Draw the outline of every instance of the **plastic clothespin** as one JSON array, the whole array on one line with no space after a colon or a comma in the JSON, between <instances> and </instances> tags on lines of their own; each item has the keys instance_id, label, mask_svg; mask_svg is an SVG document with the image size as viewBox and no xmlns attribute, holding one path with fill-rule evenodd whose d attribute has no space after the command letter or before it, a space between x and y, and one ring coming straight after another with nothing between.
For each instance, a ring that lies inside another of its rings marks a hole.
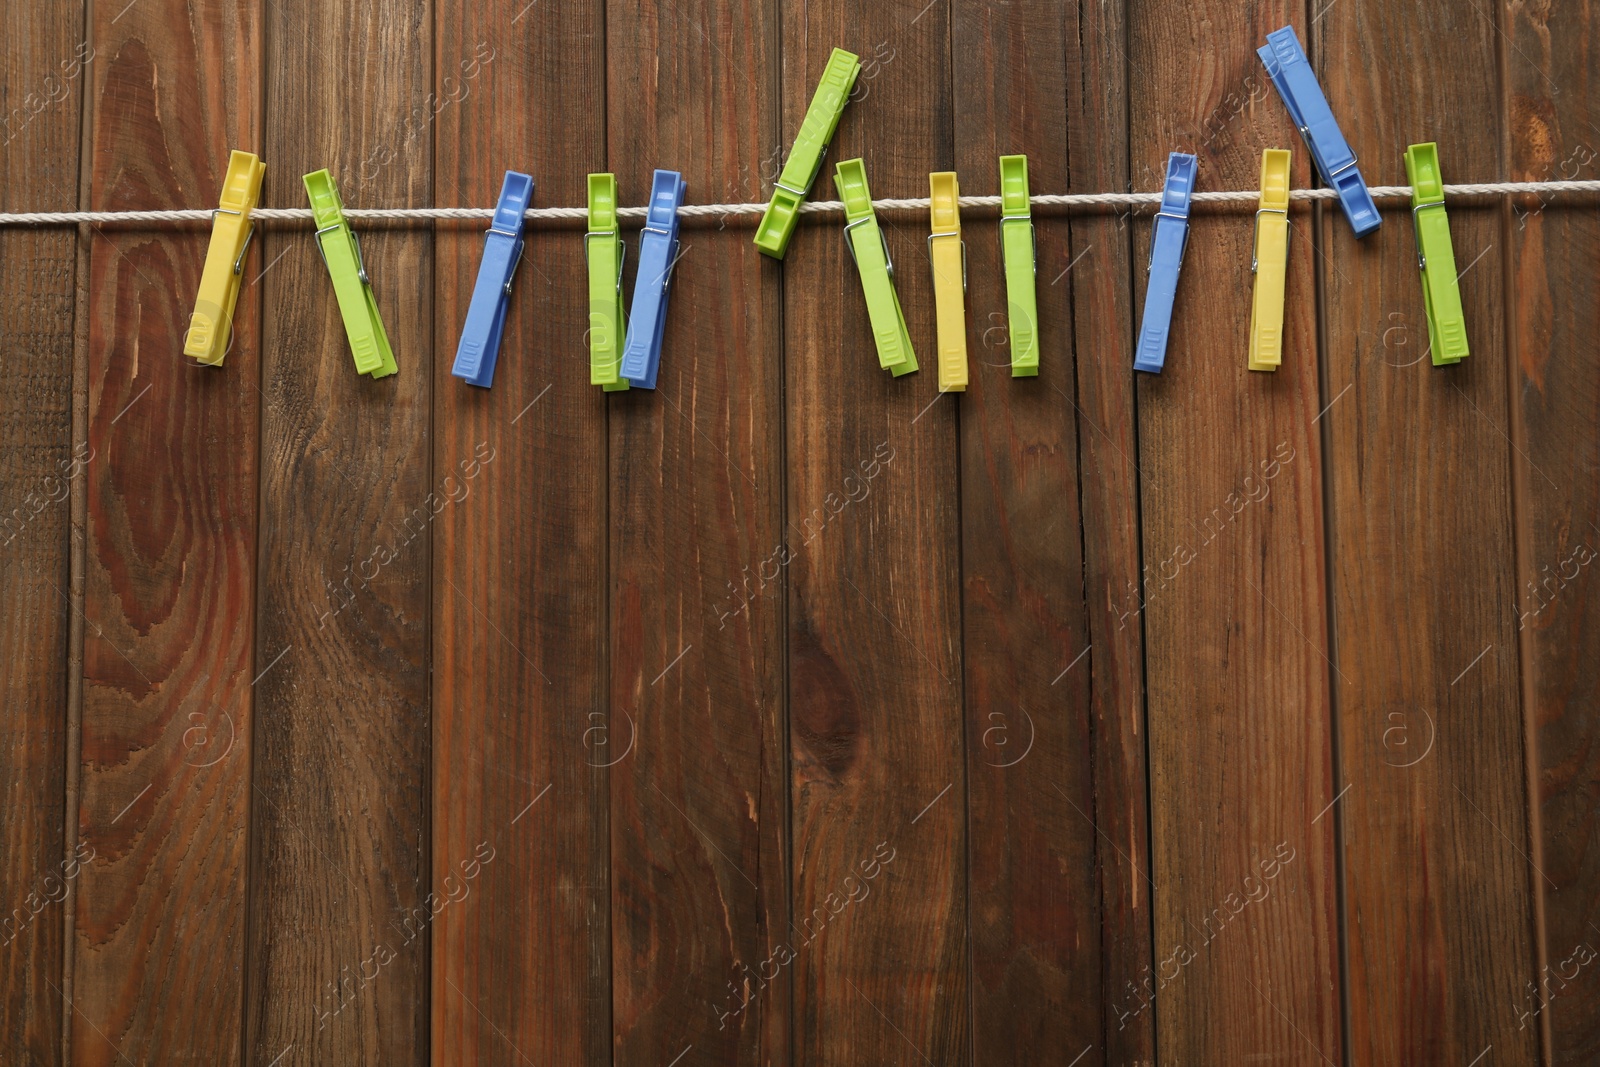
<instances>
[{"instance_id":1,"label":"plastic clothespin","mask_svg":"<svg viewBox=\"0 0 1600 1067\"><path fill-rule=\"evenodd\" d=\"M376 378L394 374L398 370L373 294L357 238L344 216L336 185L326 168L304 175L303 180L313 212L315 227L314 239L328 269L357 370Z\"/></svg>"},{"instance_id":2,"label":"plastic clothespin","mask_svg":"<svg viewBox=\"0 0 1600 1067\"><path fill-rule=\"evenodd\" d=\"M1037 376L1039 372L1036 287L1036 239L1032 218L1026 155L999 156L1002 210L1000 233L1007 294L1012 377Z\"/></svg>"},{"instance_id":3,"label":"plastic clothespin","mask_svg":"<svg viewBox=\"0 0 1600 1067\"><path fill-rule=\"evenodd\" d=\"M1288 216L1291 151L1267 148L1263 153L1259 207L1255 217L1252 268L1255 277L1249 336L1248 370L1274 372L1281 364L1282 355L1288 242L1290 230Z\"/></svg>"},{"instance_id":4,"label":"plastic clothespin","mask_svg":"<svg viewBox=\"0 0 1600 1067\"><path fill-rule=\"evenodd\" d=\"M1463 307L1446 211L1436 142L1409 145L1405 158L1406 173L1413 188L1413 215L1433 365L1437 366L1455 363L1469 355Z\"/></svg>"},{"instance_id":5,"label":"plastic clothespin","mask_svg":"<svg viewBox=\"0 0 1600 1067\"><path fill-rule=\"evenodd\" d=\"M266 167L254 154L235 150L231 152L218 207L213 212L213 227L194 310L185 339L184 354L205 365L220 366L229 346L232 318L240 289L242 262L253 235L251 213L258 204Z\"/></svg>"},{"instance_id":6,"label":"plastic clothespin","mask_svg":"<svg viewBox=\"0 0 1600 1067\"><path fill-rule=\"evenodd\" d=\"M484 253L451 373L475 386L487 388L492 384L514 275L523 251L524 216L534 192L534 181L529 175L507 170L495 212L485 238Z\"/></svg>"},{"instance_id":7,"label":"plastic clothespin","mask_svg":"<svg viewBox=\"0 0 1600 1067\"><path fill-rule=\"evenodd\" d=\"M1161 204L1152 228L1148 284L1134 366L1136 370L1159 374L1163 369L1180 270L1186 247L1189 228L1189 208L1196 175L1197 161L1195 154L1170 153Z\"/></svg>"},{"instance_id":8,"label":"plastic clothespin","mask_svg":"<svg viewBox=\"0 0 1600 1067\"><path fill-rule=\"evenodd\" d=\"M656 388L665 324L670 278L677 257L679 223L677 214L686 187L679 172L658 169L654 173L650 203L640 241L639 262L631 316L632 326L627 333L620 373L631 385L651 389Z\"/></svg>"},{"instance_id":9,"label":"plastic clothespin","mask_svg":"<svg viewBox=\"0 0 1600 1067\"><path fill-rule=\"evenodd\" d=\"M1258 49L1258 54L1309 149L1316 167L1326 183L1337 191L1344 211L1357 237L1365 236L1379 227L1381 219L1357 164L1357 157L1342 134L1306 55L1292 26L1286 26L1267 35L1267 44Z\"/></svg>"},{"instance_id":10,"label":"plastic clothespin","mask_svg":"<svg viewBox=\"0 0 1600 1067\"><path fill-rule=\"evenodd\" d=\"M965 391L969 380L964 303L966 284L966 257L960 228L958 179L956 172L935 172L930 174L931 203L930 210L931 231L927 239L933 277L937 333L937 371L939 391Z\"/></svg>"},{"instance_id":11,"label":"plastic clothespin","mask_svg":"<svg viewBox=\"0 0 1600 1067\"><path fill-rule=\"evenodd\" d=\"M617 201L615 176L610 173L588 174L588 227L585 236L585 255L588 269L589 307L590 384L601 385L606 392L628 390L628 380L621 375L621 352L626 329L622 285L622 267L625 248L618 229L616 213Z\"/></svg>"},{"instance_id":12,"label":"plastic clothespin","mask_svg":"<svg viewBox=\"0 0 1600 1067\"><path fill-rule=\"evenodd\" d=\"M858 55L836 47L832 52L796 137L794 145L776 182L772 196L755 234L754 243L762 253L782 260L796 223L799 209L809 193L822 164L825 151L836 129L861 68Z\"/></svg>"},{"instance_id":13,"label":"plastic clothespin","mask_svg":"<svg viewBox=\"0 0 1600 1067\"><path fill-rule=\"evenodd\" d=\"M841 161L836 168L835 182L846 212L845 240L860 275L880 365L898 377L919 370L892 276L893 268L886 240L876 220L862 158Z\"/></svg>"}]
</instances>

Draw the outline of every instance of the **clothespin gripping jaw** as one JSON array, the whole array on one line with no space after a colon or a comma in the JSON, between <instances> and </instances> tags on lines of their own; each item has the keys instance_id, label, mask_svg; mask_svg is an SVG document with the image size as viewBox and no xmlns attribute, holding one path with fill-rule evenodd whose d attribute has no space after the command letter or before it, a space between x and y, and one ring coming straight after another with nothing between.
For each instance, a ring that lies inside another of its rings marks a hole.
<instances>
[{"instance_id":1,"label":"clothespin gripping jaw","mask_svg":"<svg viewBox=\"0 0 1600 1067\"><path fill-rule=\"evenodd\" d=\"M534 193L534 181L529 175L507 170L495 212L485 236L484 254L469 306L452 372L470 384L486 388L492 384L514 277L524 246L523 229L525 214Z\"/></svg>"},{"instance_id":2,"label":"clothespin gripping jaw","mask_svg":"<svg viewBox=\"0 0 1600 1067\"><path fill-rule=\"evenodd\" d=\"M835 182L844 205L847 220L844 232L846 244L859 273L880 365L897 377L917 370L918 366L892 276L893 268L886 239L876 219L862 158L841 161L836 167Z\"/></svg>"},{"instance_id":3,"label":"clothespin gripping jaw","mask_svg":"<svg viewBox=\"0 0 1600 1067\"><path fill-rule=\"evenodd\" d=\"M1364 236L1380 227L1381 218L1359 169L1357 157L1342 133L1307 57L1292 26L1286 26L1269 34L1258 55L1311 153L1314 164L1326 183L1337 192L1343 209L1357 237Z\"/></svg>"},{"instance_id":4,"label":"clothespin gripping jaw","mask_svg":"<svg viewBox=\"0 0 1600 1067\"><path fill-rule=\"evenodd\" d=\"M615 176L610 173L588 174L588 228L585 234L585 256L588 278L590 304L588 337L590 350L590 382L607 392L626 391L629 387L627 379L621 375L621 358L626 322L623 299L622 274L625 244L621 239L616 216L617 201Z\"/></svg>"},{"instance_id":5,"label":"clothespin gripping jaw","mask_svg":"<svg viewBox=\"0 0 1600 1067\"><path fill-rule=\"evenodd\" d=\"M317 249L328 270L358 373L378 378L396 373L398 368L375 300L357 236L350 228L344 216L336 185L327 169L305 175L303 179L313 211Z\"/></svg>"},{"instance_id":6,"label":"clothespin gripping jaw","mask_svg":"<svg viewBox=\"0 0 1600 1067\"><path fill-rule=\"evenodd\" d=\"M1007 294L1009 336L1013 377L1036 376L1039 372L1036 281L1037 265L1037 247L1036 232L1032 218L1026 155L1000 156L1001 210L1000 237Z\"/></svg>"},{"instance_id":7,"label":"clothespin gripping jaw","mask_svg":"<svg viewBox=\"0 0 1600 1067\"><path fill-rule=\"evenodd\" d=\"M218 206L213 212L213 228L194 309L185 338L184 355L203 365L220 366L229 347L232 319L239 293L242 264L255 230L250 215L258 204L266 168L254 154L235 150L231 154Z\"/></svg>"},{"instance_id":8,"label":"clothespin gripping jaw","mask_svg":"<svg viewBox=\"0 0 1600 1067\"><path fill-rule=\"evenodd\" d=\"M1444 199L1444 192L1436 142L1409 145L1405 158L1406 173L1413 188L1412 211L1433 365L1439 366L1458 362L1469 355L1464 312Z\"/></svg>"},{"instance_id":9,"label":"clothespin gripping jaw","mask_svg":"<svg viewBox=\"0 0 1600 1067\"><path fill-rule=\"evenodd\" d=\"M1286 150L1268 149L1263 152L1260 202L1255 216L1251 270L1255 275L1249 335L1248 370L1273 372L1281 365L1288 247L1290 232L1288 217L1291 153Z\"/></svg>"},{"instance_id":10,"label":"clothespin gripping jaw","mask_svg":"<svg viewBox=\"0 0 1600 1067\"><path fill-rule=\"evenodd\" d=\"M1189 207L1197 170L1196 155L1175 152L1170 154L1161 205L1153 223L1148 271L1149 277L1140 333L1136 350L1135 370L1158 374L1163 370L1179 276L1187 245L1189 226Z\"/></svg>"},{"instance_id":11,"label":"clothespin gripping jaw","mask_svg":"<svg viewBox=\"0 0 1600 1067\"><path fill-rule=\"evenodd\" d=\"M626 338L620 374L633 386L654 389L659 369L671 275L677 258L679 242L678 209L681 205L686 187L679 171L655 170L645 225L640 238L639 271L636 281L630 326Z\"/></svg>"},{"instance_id":12,"label":"clothespin gripping jaw","mask_svg":"<svg viewBox=\"0 0 1600 1067\"><path fill-rule=\"evenodd\" d=\"M938 382L941 391L965 391L969 381L964 304L964 296L967 284L966 252L960 229L958 180L955 172L930 173L930 232L927 238L929 258L932 265L938 347L937 360Z\"/></svg>"},{"instance_id":13,"label":"clothespin gripping jaw","mask_svg":"<svg viewBox=\"0 0 1600 1067\"><path fill-rule=\"evenodd\" d=\"M773 194L757 228L754 241L761 253L782 260L796 224L800 207L809 193L822 166L826 149L836 129L861 68L858 55L836 47L832 52L796 137L795 143L774 186Z\"/></svg>"}]
</instances>

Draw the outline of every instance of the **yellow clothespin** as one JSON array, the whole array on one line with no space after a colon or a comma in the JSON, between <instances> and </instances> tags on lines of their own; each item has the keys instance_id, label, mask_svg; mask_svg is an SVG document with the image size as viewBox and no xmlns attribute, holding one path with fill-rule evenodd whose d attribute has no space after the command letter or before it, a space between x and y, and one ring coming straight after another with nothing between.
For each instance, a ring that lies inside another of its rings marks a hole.
<instances>
[{"instance_id":1,"label":"yellow clothespin","mask_svg":"<svg viewBox=\"0 0 1600 1067\"><path fill-rule=\"evenodd\" d=\"M203 365L220 366L229 346L232 318L240 288L242 262L253 233L251 213L259 201L265 168L254 154L235 150L231 153L218 208L213 211L213 228L195 305L184 346L184 354Z\"/></svg>"},{"instance_id":2,"label":"yellow clothespin","mask_svg":"<svg viewBox=\"0 0 1600 1067\"><path fill-rule=\"evenodd\" d=\"M964 304L966 281L965 252L960 230L957 174L953 172L930 173L931 205L931 232L927 240L932 268L936 309L938 382L940 391L965 391L969 381Z\"/></svg>"},{"instance_id":3,"label":"yellow clothespin","mask_svg":"<svg viewBox=\"0 0 1600 1067\"><path fill-rule=\"evenodd\" d=\"M1252 270L1255 274L1247 367L1253 371L1274 371L1281 365L1289 227L1288 216L1291 151L1268 149L1263 152L1259 209L1256 214Z\"/></svg>"}]
</instances>

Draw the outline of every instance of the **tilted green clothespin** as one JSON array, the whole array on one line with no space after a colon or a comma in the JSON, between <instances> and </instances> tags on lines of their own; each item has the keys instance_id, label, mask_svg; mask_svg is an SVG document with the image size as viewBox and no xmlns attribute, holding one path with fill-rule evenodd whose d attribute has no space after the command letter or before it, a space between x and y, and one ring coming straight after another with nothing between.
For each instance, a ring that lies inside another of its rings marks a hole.
<instances>
[{"instance_id":1,"label":"tilted green clothespin","mask_svg":"<svg viewBox=\"0 0 1600 1067\"><path fill-rule=\"evenodd\" d=\"M881 366L897 376L917 371L918 367L901 307L892 279L892 264L885 239L875 216L861 158L839 162L835 180L846 214L845 238L860 274L868 310L870 327L873 333Z\"/></svg>"},{"instance_id":2,"label":"tilted green clothespin","mask_svg":"<svg viewBox=\"0 0 1600 1067\"><path fill-rule=\"evenodd\" d=\"M782 260L796 223L799 211L820 170L824 153L835 131L861 68L859 58L853 53L835 47L824 71L755 235L754 243L762 253Z\"/></svg>"},{"instance_id":3,"label":"tilted green clothespin","mask_svg":"<svg viewBox=\"0 0 1600 1067\"><path fill-rule=\"evenodd\" d=\"M335 183L326 168L303 176L313 212L316 229L314 239L328 269L357 370L374 378L395 374L398 368L378 310L363 262L358 240L345 219Z\"/></svg>"},{"instance_id":4,"label":"tilted green clothespin","mask_svg":"<svg viewBox=\"0 0 1600 1067\"><path fill-rule=\"evenodd\" d=\"M622 268L624 248L617 225L616 211L617 203L615 175L610 173L588 174L588 228L585 234L585 250L588 272L589 308L590 381L607 392L628 390L630 384L620 373L622 347L625 334L625 317L622 288Z\"/></svg>"},{"instance_id":5,"label":"tilted green clothespin","mask_svg":"<svg viewBox=\"0 0 1600 1067\"><path fill-rule=\"evenodd\" d=\"M1436 142L1409 145L1405 157L1406 172L1413 189L1413 216L1431 348L1432 363L1436 366L1455 363L1469 355L1463 308L1446 212Z\"/></svg>"},{"instance_id":6,"label":"tilted green clothespin","mask_svg":"<svg viewBox=\"0 0 1600 1067\"><path fill-rule=\"evenodd\" d=\"M1000 231L1007 296L1012 377L1037 376L1039 372L1036 287L1036 246L1034 226L1032 219L1026 155L999 156L1002 210Z\"/></svg>"}]
</instances>

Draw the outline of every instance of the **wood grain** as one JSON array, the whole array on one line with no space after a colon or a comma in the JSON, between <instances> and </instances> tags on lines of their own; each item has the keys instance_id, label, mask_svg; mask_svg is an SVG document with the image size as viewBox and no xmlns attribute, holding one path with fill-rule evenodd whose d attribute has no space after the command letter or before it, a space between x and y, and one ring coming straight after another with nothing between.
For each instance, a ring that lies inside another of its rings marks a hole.
<instances>
[{"instance_id":1,"label":"wood grain","mask_svg":"<svg viewBox=\"0 0 1600 1067\"><path fill-rule=\"evenodd\" d=\"M789 968L774 953L793 939L787 911L788 857L781 587L765 580L784 541L780 325L778 274L751 245L751 231L708 220L683 229L675 266L657 391L633 390L611 396L611 697L607 727L618 753L611 769L613 1031L617 1064L776 1063L788 1060ZM681 170L691 202L726 202L756 196L755 169L778 137L776 6L763 0L722 3L687 0L664 6L633 1L607 5L608 161L624 204L646 203L654 167ZM639 259L636 230L628 235L630 284ZM627 759L619 754L628 736L636 739Z\"/></svg>"},{"instance_id":2,"label":"wood grain","mask_svg":"<svg viewBox=\"0 0 1600 1067\"><path fill-rule=\"evenodd\" d=\"M180 353L206 251L207 230L94 233L90 251L88 506L80 843L90 860L79 882L71 1041L75 1062L238 1062L240 1049L250 763L253 569L256 532L259 290L245 286L233 319L231 348L222 369L194 367ZM259 11L253 2L230 3L201 13L169 0L150 0L121 14L105 6L93 9L91 208L110 211L216 204L230 148L257 146ZM253 277L265 263L257 257L245 269Z\"/></svg>"},{"instance_id":3,"label":"wood grain","mask_svg":"<svg viewBox=\"0 0 1600 1067\"><path fill-rule=\"evenodd\" d=\"M974 1063L1029 1063L1045 1048L1087 1064L1101 1063L1102 983L1089 668L1080 659L1089 642L1077 481L1079 464L1071 321L1071 278L1057 275L1069 258L1066 219L1040 219L1036 224L1037 256L1046 266L1037 288L1041 370L1037 378L1012 378L1006 293L996 219L972 212L965 221L970 387L960 401L963 627L967 737L972 1033ZM1025 152L1033 189L1065 189L1069 162L1058 132L1067 124L1067 22L1055 4L1029 3L999 7L970 0L954 5L952 48L955 154L963 195L997 195L999 155Z\"/></svg>"},{"instance_id":4,"label":"wood grain","mask_svg":"<svg viewBox=\"0 0 1600 1067\"><path fill-rule=\"evenodd\" d=\"M1072 216L1065 258L1041 263L1042 284L1071 286L1077 423L1086 610L1091 644L1078 668L1089 670L1094 754L1096 857L1100 903L1103 1031L1107 1064L1153 1064L1155 1012L1139 1010L1139 987L1154 970L1147 781L1139 505L1139 473L1132 365L1132 212ZM1082 193L1129 189L1126 13L1121 2L1078 4L1076 34L1068 33L1067 74L1069 191Z\"/></svg>"},{"instance_id":5,"label":"wood grain","mask_svg":"<svg viewBox=\"0 0 1600 1067\"><path fill-rule=\"evenodd\" d=\"M1144 582L1142 608L1147 657L1156 965L1136 1011L1153 995L1162 1061L1242 1063L1261 1058L1338 1062L1341 1054L1338 937L1333 821L1322 814L1334 797L1325 602L1321 465L1312 247L1304 215L1294 220L1283 367L1271 375L1247 372L1252 215L1199 213L1192 222L1164 374L1138 376ZM1294 146L1294 185L1307 184L1309 162L1280 101L1249 90L1263 78L1255 47L1301 11L1285 3L1239 4L1218 0L1179 20L1155 4L1130 4L1130 69L1143 72L1130 86L1130 138L1136 188L1159 190L1173 149L1199 154L1198 189L1257 188L1263 148ZM1135 263L1146 263L1150 227L1140 219Z\"/></svg>"},{"instance_id":6,"label":"wood grain","mask_svg":"<svg viewBox=\"0 0 1600 1067\"><path fill-rule=\"evenodd\" d=\"M248 1055L261 1063L422 1064L429 1058L429 944L434 913L460 904L457 886L429 879L429 545L438 512L454 506L444 472L429 470L433 323L432 234L413 226L400 232L362 231L362 253L398 364L398 375L376 380L356 374L327 273L308 231L269 235L264 301L273 310L265 329L256 694L258 705L251 837L252 889L247 979ZM423 206L431 199L433 10L424 0L386 0L357 10L293 0L267 8L267 161L284 179L272 188L272 206L305 205L301 174L326 166L334 174L346 206Z\"/></svg>"},{"instance_id":7,"label":"wood grain","mask_svg":"<svg viewBox=\"0 0 1600 1067\"><path fill-rule=\"evenodd\" d=\"M77 859L68 859L65 798L68 775L68 636L72 612L70 498L82 474L73 450L74 329L77 243L71 231L0 230L0 375L9 385L0 401L0 662L5 664L0 690L7 713L6 739L0 746L0 920L0 1062L55 1064L63 1060L64 910L72 907ZM10 5L0 19L0 100L0 211L71 210L77 206L80 111L84 80L81 9L43 5Z\"/></svg>"},{"instance_id":8,"label":"wood grain","mask_svg":"<svg viewBox=\"0 0 1600 1067\"><path fill-rule=\"evenodd\" d=\"M1491 1046L1495 1063L1532 1063L1538 1056L1536 1032L1517 1025L1523 985L1535 972L1517 660L1501 211L1452 204L1449 213L1472 354L1454 367L1431 366L1411 222L1403 209L1386 212L1382 229L1357 244L1341 214L1324 217L1331 538L1340 717L1348 940L1350 1056L1354 1062L1470 1062ZM1437 140L1446 182L1494 181L1505 175L1497 65L1498 32L1492 7L1427 0L1401 8L1361 3L1333 7L1321 21L1313 59L1370 183L1404 183L1403 155L1407 144ZM1391 56L1427 56L1428 78L1415 77L1416 64L1371 61L1374 40Z\"/></svg>"},{"instance_id":9,"label":"wood grain","mask_svg":"<svg viewBox=\"0 0 1600 1067\"><path fill-rule=\"evenodd\" d=\"M1593 566L1600 544L1600 490L1593 475L1600 393L1600 348L1592 280L1600 271L1600 227L1590 206L1529 197L1515 201L1510 222L1511 290L1516 296L1511 322L1514 456L1509 457L1518 523L1517 634L1522 647L1524 708L1531 730L1535 840L1529 854L1535 891L1543 896L1543 965L1520 985L1514 1000L1518 1029L1548 1028L1552 1063L1581 1064L1600 1058L1600 984L1591 967L1599 946L1600 865L1591 850L1594 791L1600 768L1591 741L1600 722L1594 698L1600 679L1600 620ZM1600 174L1599 46L1594 42L1597 12L1592 4L1574 3L1550 7L1508 3L1503 55L1509 84L1510 181L1578 180Z\"/></svg>"},{"instance_id":10,"label":"wood grain","mask_svg":"<svg viewBox=\"0 0 1600 1067\"><path fill-rule=\"evenodd\" d=\"M796 922L810 936L794 964L796 1061L836 1063L967 1063L972 1057L967 945L966 792L962 709L959 398L937 393L926 213L912 212L885 226L901 302L924 370L896 380L878 367L857 272L847 255L837 220L799 228L784 265L789 525L802 532L789 569L789 637ZM865 64L818 183L820 197L832 195L835 162L864 155L872 195L879 198L927 195L929 171L951 169L954 161L949 7L922 2L881 4L829 0L784 10L784 85L813 86L834 45L861 54ZM796 128L807 99L790 91L784 97L785 130Z\"/></svg>"},{"instance_id":11,"label":"wood grain","mask_svg":"<svg viewBox=\"0 0 1600 1067\"><path fill-rule=\"evenodd\" d=\"M587 384L584 345L587 312L582 239L572 229L530 228L518 268L492 389L470 387L449 374L485 246L481 225L441 229L437 240L433 466L437 484L450 477L453 503L433 524L433 885L464 886L465 897L442 911L432 927L432 1063L609 1063L609 973L605 708L606 412L601 392ZM533 175L537 204L583 204L586 172L603 164L605 117L591 97L604 72L602 5L528 5L522 0L485 5L452 0L439 7L434 89L438 97L437 200L444 205L494 205L507 168ZM480 845L493 851L491 863L476 860Z\"/></svg>"}]
</instances>

